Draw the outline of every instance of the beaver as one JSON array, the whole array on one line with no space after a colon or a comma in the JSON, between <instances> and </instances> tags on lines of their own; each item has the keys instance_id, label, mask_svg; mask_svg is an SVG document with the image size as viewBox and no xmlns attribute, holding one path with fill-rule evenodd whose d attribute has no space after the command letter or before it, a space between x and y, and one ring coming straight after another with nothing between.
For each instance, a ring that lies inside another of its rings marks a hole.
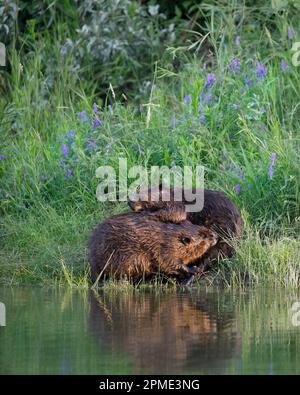
<instances>
[{"instance_id":1,"label":"beaver","mask_svg":"<svg viewBox=\"0 0 300 395\"><path fill-rule=\"evenodd\" d=\"M197 266L201 267L203 271L210 268L219 258L233 257L234 252L234 248L230 242L231 238L241 238L243 230L243 221L239 210L223 192L212 190L204 189L204 200L202 210L197 212L186 212L186 219L195 225L204 226L216 232L219 236L218 242L207 251L197 262ZM159 187L145 190L138 193L138 198L134 194L128 201L130 208L136 212L150 212L155 215L162 221L173 221L178 224L184 218L185 206L194 204L196 200L190 201L186 201L184 196L189 196L181 189L170 188L169 201L164 201L164 195L165 191L161 184ZM174 195L179 192L179 196L182 196L182 201L174 201Z\"/></svg>"},{"instance_id":2,"label":"beaver","mask_svg":"<svg viewBox=\"0 0 300 395\"><path fill-rule=\"evenodd\" d=\"M127 277L134 281L150 277L158 272L172 277L187 278L195 273L195 268L191 267L192 263L198 259L211 247L217 243L217 235L207 228L202 226L194 225L186 219L178 224L160 221L156 216L145 212L140 214L129 212L130 213L119 214L105 220L96 227L91 236L88 247L92 281L96 282L103 275L111 275L115 278Z\"/></svg>"}]
</instances>

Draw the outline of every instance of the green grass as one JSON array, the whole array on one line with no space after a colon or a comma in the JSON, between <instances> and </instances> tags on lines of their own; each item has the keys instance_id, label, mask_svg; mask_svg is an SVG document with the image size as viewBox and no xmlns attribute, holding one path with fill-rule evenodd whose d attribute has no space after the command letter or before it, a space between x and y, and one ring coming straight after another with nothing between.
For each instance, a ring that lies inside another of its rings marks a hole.
<instances>
[{"instance_id":1,"label":"green grass","mask_svg":"<svg viewBox=\"0 0 300 395\"><path fill-rule=\"evenodd\" d=\"M12 70L4 75L7 79L5 94L0 98L0 123L1 154L7 157L0 162L1 192L1 251L0 282L5 284L30 283L65 284L88 287L88 269L86 257L87 238L93 226L109 215L127 210L125 203L103 204L96 201L95 191L99 181L95 175L96 168L102 165L111 165L117 169L119 157L127 157L128 166L138 164L149 167L153 165L203 165L205 169L205 184L207 188L223 190L241 208L246 227L244 239L238 244L236 257L230 261L220 263L208 277L207 281L233 285L271 283L296 287L299 283L299 144L300 117L299 112L300 68L292 65L290 49L294 41L300 41L300 32L294 23L295 38L289 40L286 34L287 28L294 20L283 14L273 14L271 31L269 18L262 12L257 15L252 8L248 8L238 32L233 31L230 19L231 9L225 8L214 8L208 28L211 33L206 39L214 54L208 62L206 54L193 54L183 47L175 53L180 65L179 71L170 64L158 64L153 77L151 95L141 108L140 103L126 102L122 96L114 98L112 92L108 92L108 103L97 97L97 82L92 79L80 80L78 76L68 71L68 60L61 62L60 45L64 40L64 28L57 28L55 46L50 32L30 43L30 51L17 51L12 45L8 54ZM63 164L61 144L68 141L63 137L71 129L75 134L73 147L69 143L69 153ZM90 124L93 114L92 105L95 101L101 108L97 114L103 123L94 130ZM256 77L256 61L268 66L268 72L261 80ZM228 67L234 58L240 58L240 70L233 74ZM207 73L215 73L216 80L209 89L204 89ZM269 179L268 172L272 152L276 154L273 177ZM198 100L203 88L211 98L207 106ZM252 26L253 20L269 27L260 32ZM86 111L89 121L84 122L78 118L79 111ZM233 44L237 33L241 36L241 46ZM280 65L283 60L290 66L284 73ZM56 67L49 72L45 66L50 61ZM190 101L186 104L183 98L190 94ZM240 193L236 193L237 183L242 187ZM244 79L253 81L248 87ZM72 175L67 177L68 168Z\"/></svg>"}]
</instances>

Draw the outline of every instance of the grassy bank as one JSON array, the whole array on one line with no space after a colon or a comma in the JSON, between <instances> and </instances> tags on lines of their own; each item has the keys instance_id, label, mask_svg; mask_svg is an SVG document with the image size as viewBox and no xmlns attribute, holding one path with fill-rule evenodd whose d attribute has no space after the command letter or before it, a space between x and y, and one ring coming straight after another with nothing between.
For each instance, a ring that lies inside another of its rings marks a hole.
<instances>
[{"instance_id":1,"label":"grassy bank","mask_svg":"<svg viewBox=\"0 0 300 395\"><path fill-rule=\"evenodd\" d=\"M64 42L66 33L59 24L50 32L24 38L24 44L31 49L25 53L11 44L8 54L10 68L1 76L7 80L0 103L1 125L1 222L0 281L5 284L30 283L56 283L88 286L88 273L86 255L87 238L92 227L108 215L127 210L125 203L103 204L96 200L95 191L99 181L95 175L96 168L103 165L118 167L119 157L126 157L129 165L138 164L149 167L153 165L204 165L206 188L223 190L241 209L246 224L245 237L237 247L236 258L217 266L207 281L235 284L271 282L296 287L299 281L299 143L300 115L299 111L300 67L292 66L291 47L300 37L297 23L300 13L274 12L271 16L264 14L263 9L244 8L244 18L237 27L231 21L232 8L222 8L213 7L207 10L207 35L203 42L210 51L193 52L191 48L169 49L175 60L170 63L157 63L146 99L140 102L126 100L130 92L108 89L106 98L100 97L97 80L80 78L76 72L69 72L73 54L62 60L60 49ZM45 64L57 65L49 75ZM253 20L262 26L261 30L256 29Z\"/></svg>"}]
</instances>

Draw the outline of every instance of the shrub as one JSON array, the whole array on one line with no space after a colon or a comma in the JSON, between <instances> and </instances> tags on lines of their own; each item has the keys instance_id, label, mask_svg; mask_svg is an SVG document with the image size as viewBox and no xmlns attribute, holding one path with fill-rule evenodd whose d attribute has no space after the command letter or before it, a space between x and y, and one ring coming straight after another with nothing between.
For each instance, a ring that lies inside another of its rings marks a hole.
<instances>
[{"instance_id":1,"label":"shrub","mask_svg":"<svg viewBox=\"0 0 300 395\"><path fill-rule=\"evenodd\" d=\"M4 0L1 2L0 9L0 41L6 43L8 42L9 37L15 30L15 25L17 20L19 8L17 2L12 0Z\"/></svg>"},{"instance_id":2,"label":"shrub","mask_svg":"<svg viewBox=\"0 0 300 395\"><path fill-rule=\"evenodd\" d=\"M110 84L115 87L127 87L149 76L153 68L154 61L160 58L166 45L172 43L175 39L175 33L174 24L166 20L166 16L159 11L159 5L143 6L137 2L126 0L87 0L79 2L80 27L77 32L77 38L73 40L69 38L62 50L64 54L71 51L75 54L74 69L83 71L81 74L84 78L89 70L101 87L106 87Z\"/></svg>"}]
</instances>

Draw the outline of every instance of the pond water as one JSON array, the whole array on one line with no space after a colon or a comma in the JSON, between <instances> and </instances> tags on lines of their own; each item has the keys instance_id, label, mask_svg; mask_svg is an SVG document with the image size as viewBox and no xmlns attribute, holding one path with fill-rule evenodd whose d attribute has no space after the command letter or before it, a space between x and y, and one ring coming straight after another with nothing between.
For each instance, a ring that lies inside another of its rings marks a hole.
<instances>
[{"instance_id":1,"label":"pond water","mask_svg":"<svg viewBox=\"0 0 300 395\"><path fill-rule=\"evenodd\" d=\"M6 326L0 326L0 373L43 374L229 374L300 374L300 326L293 326L292 305L299 297L294 293L278 290L262 290L234 292L211 288L207 290L194 290L182 292L154 293L137 292L133 293L115 292L96 294L90 291L76 291L56 289L24 288L0 288L0 301L6 305Z\"/></svg>"}]
</instances>

